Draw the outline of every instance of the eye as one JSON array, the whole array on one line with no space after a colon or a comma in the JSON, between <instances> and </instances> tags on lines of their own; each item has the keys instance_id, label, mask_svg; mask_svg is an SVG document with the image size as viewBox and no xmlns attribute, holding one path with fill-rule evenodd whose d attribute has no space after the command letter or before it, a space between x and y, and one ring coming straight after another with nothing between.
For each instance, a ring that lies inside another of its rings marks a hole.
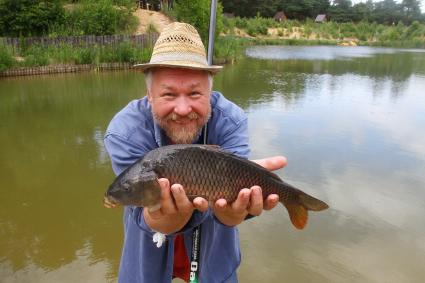
<instances>
[{"instance_id":1,"label":"eye","mask_svg":"<svg viewBox=\"0 0 425 283\"><path fill-rule=\"evenodd\" d=\"M197 92L192 92L190 95L191 97L196 98L201 96L201 93Z\"/></svg>"},{"instance_id":2,"label":"eye","mask_svg":"<svg viewBox=\"0 0 425 283\"><path fill-rule=\"evenodd\" d=\"M175 97L175 94L174 94L170 92L166 92L166 93L161 94L161 97L168 99L171 99Z\"/></svg>"},{"instance_id":3,"label":"eye","mask_svg":"<svg viewBox=\"0 0 425 283\"><path fill-rule=\"evenodd\" d=\"M122 185L123 190L126 192L128 192L130 189L130 184L126 182Z\"/></svg>"}]
</instances>

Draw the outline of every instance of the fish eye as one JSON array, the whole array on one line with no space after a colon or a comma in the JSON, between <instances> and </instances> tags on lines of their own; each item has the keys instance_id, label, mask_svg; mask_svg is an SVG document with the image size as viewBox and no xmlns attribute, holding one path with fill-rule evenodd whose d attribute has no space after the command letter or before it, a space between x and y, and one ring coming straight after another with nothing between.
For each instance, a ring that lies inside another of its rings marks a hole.
<instances>
[{"instance_id":1,"label":"fish eye","mask_svg":"<svg viewBox=\"0 0 425 283\"><path fill-rule=\"evenodd\" d=\"M127 182L125 182L122 186L123 190L127 192L130 190L130 184Z\"/></svg>"}]
</instances>

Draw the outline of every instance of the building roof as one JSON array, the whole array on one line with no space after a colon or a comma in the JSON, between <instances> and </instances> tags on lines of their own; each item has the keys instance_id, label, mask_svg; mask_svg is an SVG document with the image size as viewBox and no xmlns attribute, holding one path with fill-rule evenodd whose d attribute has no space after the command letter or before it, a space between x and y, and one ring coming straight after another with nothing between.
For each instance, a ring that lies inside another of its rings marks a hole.
<instances>
[{"instance_id":1,"label":"building roof","mask_svg":"<svg viewBox=\"0 0 425 283\"><path fill-rule=\"evenodd\" d=\"M315 22L321 22L326 21L326 14L321 14L317 15L317 16L315 20Z\"/></svg>"},{"instance_id":2,"label":"building roof","mask_svg":"<svg viewBox=\"0 0 425 283\"><path fill-rule=\"evenodd\" d=\"M286 16L283 11L278 11L273 18L276 20L281 19L286 19Z\"/></svg>"}]
</instances>

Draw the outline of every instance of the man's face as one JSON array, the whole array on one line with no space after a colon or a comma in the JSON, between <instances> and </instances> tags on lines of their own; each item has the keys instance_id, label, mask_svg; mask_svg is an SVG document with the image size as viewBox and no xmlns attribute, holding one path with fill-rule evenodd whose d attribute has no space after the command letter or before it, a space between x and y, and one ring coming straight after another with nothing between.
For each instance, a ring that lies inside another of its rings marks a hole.
<instances>
[{"instance_id":1,"label":"man's face","mask_svg":"<svg viewBox=\"0 0 425 283\"><path fill-rule=\"evenodd\" d=\"M202 128L208 120L211 112L210 99L210 86L207 72L185 69L158 68L153 70L151 87L148 91L148 98L151 105L153 114L156 121L174 143L183 144L191 143L199 134Z\"/></svg>"}]
</instances>

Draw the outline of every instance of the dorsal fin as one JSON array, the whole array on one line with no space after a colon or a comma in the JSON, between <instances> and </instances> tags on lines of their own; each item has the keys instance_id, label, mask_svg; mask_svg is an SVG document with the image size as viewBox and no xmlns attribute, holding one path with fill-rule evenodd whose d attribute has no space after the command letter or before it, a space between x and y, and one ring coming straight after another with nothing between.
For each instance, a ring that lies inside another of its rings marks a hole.
<instances>
[{"instance_id":1,"label":"dorsal fin","mask_svg":"<svg viewBox=\"0 0 425 283\"><path fill-rule=\"evenodd\" d=\"M224 152L224 151L219 145L207 144L203 144L199 146L208 150L219 151Z\"/></svg>"},{"instance_id":2,"label":"dorsal fin","mask_svg":"<svg viewBox=\"0 0 425 283\"><path fill-rule=\"evenodd\" d=\"M241 157L237 155L226 151L218 145L212 145L208 144L206 145L200 145L198 146L202 148L208 150L220 152L222 154L230 156L243 162L250 162L251 165L257 168L267 172L266 174L267 174L273 179L279 182L282 182L282 180L279 176L260 165L250 160Z\"/></svg>"}]
</instances>

